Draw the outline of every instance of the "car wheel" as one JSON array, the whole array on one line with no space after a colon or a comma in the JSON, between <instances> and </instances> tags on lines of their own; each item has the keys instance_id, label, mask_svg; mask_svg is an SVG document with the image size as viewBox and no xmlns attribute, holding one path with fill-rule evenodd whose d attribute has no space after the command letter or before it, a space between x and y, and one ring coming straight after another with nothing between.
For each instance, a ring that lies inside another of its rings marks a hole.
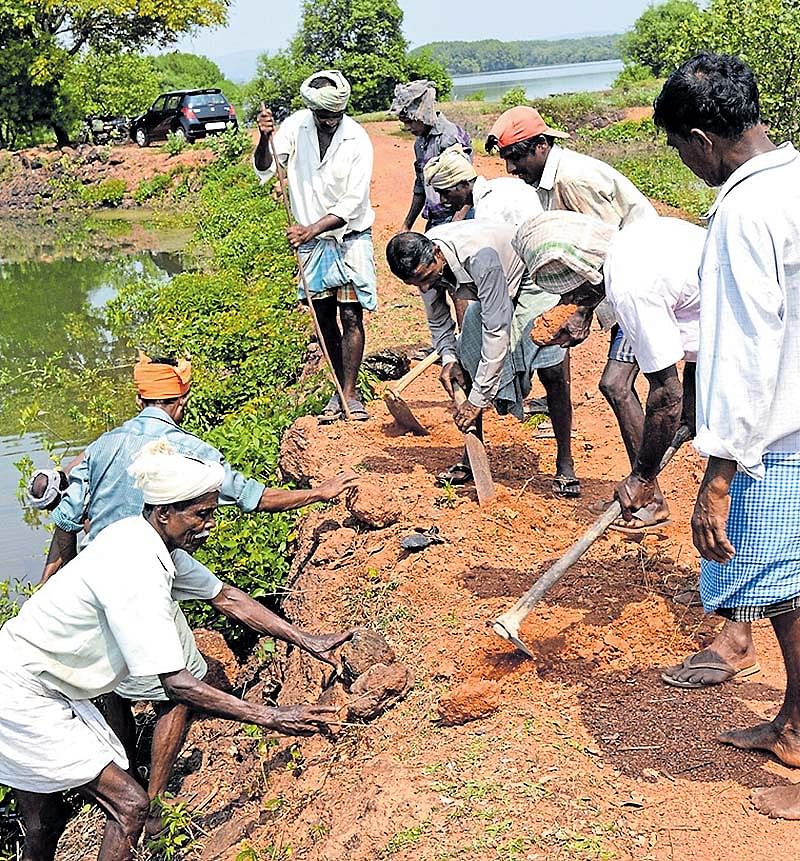
<instances>
[{"instance_id":1,"label":"car wheel","mask_svg":"<svg viewBox=\"0 0 800 861\"><path fill-rule=\"evenodd\" d=\"M135 140L139 147L146 147L149 143L149 139L147 134L143 127L138 127L135 132Z\"/></svg>"},{"instance_id":2,"label":"car wheel","mask_svg":"<svg viewBox=\"0 0 800 861\"><path fill-rule=\"evenodd\" d=\"M179 125L175 128L174 133L175 137L187 144L190 144L192 141L191 135L190 137L185 130L182 125Z\"/></svg>"}]
</instances>

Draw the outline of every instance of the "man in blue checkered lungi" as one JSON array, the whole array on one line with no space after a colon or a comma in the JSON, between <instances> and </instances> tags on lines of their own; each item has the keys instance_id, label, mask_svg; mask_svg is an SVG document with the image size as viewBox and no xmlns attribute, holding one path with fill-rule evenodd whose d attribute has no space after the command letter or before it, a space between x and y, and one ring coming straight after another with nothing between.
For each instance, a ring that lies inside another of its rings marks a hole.
<instances>
[{"instance_id":1,"label":"man in blue checkered lungi","mask_svg":"<svg viewBox=\"0 0 800 861\"><path fill-rule=\"evenodd\" d=\"M705 609L727 617L729 626L747 626L756 619L769 618L781 647L787 679L784 703L775 719L751 728L722 733L717 739L742 749L767 749L789 766L800 766L800 412L795 401L800 374L800 155L789 142L777 148L768 137L760 115L758 91L753 73L739 58L703 53L687 61L670 76L656 102L654 119L687 166L710 186L722 186L709 215L709 229L700 268L700 340L697 368L697 449L710 458L692 517L693 540L702 557L701 595ZM723 632L713 644L664 676L666 681L696 686L694 676L726 660L725 647L736 636ZM800 819L800 784L757 790L752 797L757 808L771 817Z\"/></svg>"}]
</instances>

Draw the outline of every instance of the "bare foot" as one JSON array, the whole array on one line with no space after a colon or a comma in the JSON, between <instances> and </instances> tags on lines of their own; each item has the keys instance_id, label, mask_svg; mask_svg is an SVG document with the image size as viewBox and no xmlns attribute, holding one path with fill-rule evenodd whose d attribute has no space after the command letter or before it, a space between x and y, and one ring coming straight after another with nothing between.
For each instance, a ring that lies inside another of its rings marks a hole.
<instances>
[{"instance_id":1,"label":"bare foot","mask_svg":"<svg viewBox=\"0 0 800 861\"><path fill-rule=\"evenodd\" d=\"M759 789L754 790L751 796L754 805L758 811L772 818L779 818L793 820L800 820L800 785L793 785Z\"/></svg>"},{"instance_id":2,"label":"bare foot","mask_svg":"<svg viewBox=\"0 0 800 861\"><path fill-rule=\"evenodd\" d=\"M800 734L783 720L776 718L774 721L760 724L750 728L725 732L718 735L717 740L724 744L728 744L743 750L766 750L772 753L782 762L789 766L800 767ZM800 795L797 802L800 803Z\"/></svg>"}]
</instances>

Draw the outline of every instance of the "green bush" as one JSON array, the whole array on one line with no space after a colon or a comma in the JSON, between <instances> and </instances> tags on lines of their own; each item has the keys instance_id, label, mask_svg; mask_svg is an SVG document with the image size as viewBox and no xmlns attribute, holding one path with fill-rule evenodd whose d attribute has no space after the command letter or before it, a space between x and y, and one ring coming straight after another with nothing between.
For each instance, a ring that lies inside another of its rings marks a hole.
<instances>
[{"instance_id":1,"label":"green bush","mask_svg":"<svg viewBox=\"0 0 800 861\"><path fill-rule=\"evenodd\" d=\"M179 135L173 132L169 132L165 141L161 149L171 157L181 154L187 147L188 143L184 135Z\"/></svg>"},{"instance_id":2,"label":"green bush","mask_svg":"<svg viewBox=\"0 0 800 861\"><path fill-rule=\"evenodd\" d=\"M483 102L486 98L486 94L484 90L477 90L465 96L463 100L470 102Z\"/></svg>"},{"instance_id":3,"label":"green bush","mask_svg":"<svg viewBox=\"0 0 800 861\"><path fill-rule=\"evenodd\" d=\"M252 142L250 136L243 130L235 130L231 128L211 138L208 143L209 148L213 151L219 160L231 163L237 162L252 149Z\"/></svg>"},{"instance_id":4,"label":"green bush","mask_svg":"<svg viewBox=\"0 0 800 861\"><path fill-rule=\"evenodd\" d=\"M615 143L626 143L634 141L655 140L657 135L657 131L651 117L643 120L625 120L613 123L597 129L588 127L579 129L577 135L578 139L591 142L600 141Z\"/></svg>"},{"instance_id":5,"label":"green bush","mask_svg":"<svg viewBox=\"0 0 800 861\"><path fill-rule=\"evenodd\" d=\"M172 171L157 174L149 179L142 179L139 183L133 195L135 202L140 205L151 199L162 197L165 193L172 185L174 175Z\"/></svg>"},{"instance_id":6,"label":"green bush","mask_svg":"<svg viewBox=\"0 0 800 861\"><path fill-rule=\"evenodd\" d=\"M106 179L96 184L83 186L80 193L80 198L83 203L96 207L108 206L115 207L120 205L127 191L127 185L124 179Z\"/></svg>"},{"instance_id":7,"label":"green bush","mask_svg":"<svg viewBox=\"0 0 800 861\"><path fill-rule=\"evenodd\" d=\"M500 108L504 111L517 106L530 104L523 87L514 87L505 92L501 98L499 104Z\"/></svg>"},{"instance_id":8,"label":"green bush","mask_svg":"<svg viewBox=\"0 0 800 861\"><path fill-rule=\"evenodd\" d=\"M614 81L612 85L612 89L629 89L644 82L653 80L653 74L650 69L637 63L631 63L626 65Z\"/></svg>"}]
</instances>

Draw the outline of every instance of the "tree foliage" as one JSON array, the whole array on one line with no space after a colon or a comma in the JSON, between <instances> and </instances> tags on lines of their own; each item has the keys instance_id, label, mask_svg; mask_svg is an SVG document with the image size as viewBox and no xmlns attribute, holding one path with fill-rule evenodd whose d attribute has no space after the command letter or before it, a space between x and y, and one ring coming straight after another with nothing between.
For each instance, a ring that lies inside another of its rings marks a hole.
<instances>
[{"instance_id":1,"label":"tree foliage","mask_svg":"<svg viewBox=\"0 0 800 861\"><path fill-rule=\"evenodd\" d=\"M162 91L183 89L220 88L232 103L240 103L240 86L226 78L216 63L206 57L189 53L174 51L151 58L158 78L157 90Z\"/></svg>"},{"instance_id":2,"label":"tree foliage","mask_svg":"<svg viewBox=\"0 0 800 861\"><path fill-rule=\"evenodd\" d=\"M160 81L152 58L133 53L111 53L90 51L73 59L64 77L63 88L79 115L136 115L152 102L160 88Z\"/></svg>"},{"instance_id":3,"label":"tree foliage","mask_svg":"<svg viewBox=\"0 0 800 861\"><path fill-rule=\"evenodd\" d=\"M260 58L256 77L247 90L251 114L262 99L275 109L286 111L299 107L299 85L305 77L322 68L337 68L348 78L352 87L351 107L356 113L384 109L390 104L396 83L424 77L435 81L440 97L449 94L450 80L444 68L427 54L409 56L406 41L402 34L403 14L396 0L305 0L300 28L286 51Z\"/></svg>"},{"instance_id":4,"label":"tree foliage","mask_svg":"<svg viewBox=\"0 0 800 861\"><path fill-rule=\"evenodd\" d=\"M693 26L703 16L694 0L666 0L666 2L648 8L635 22L632 30L622 36L620 42L621 56L627 65L638 65L649 69L655 77L662 77L671 70L676 41L684 27Z\"/></svg>"},{"instance_id":5,"label":"tree foliage","mask_svg":"<svg viewBox=\"0 0 800 861\"><path fill-rule=\"evenodd\" d=\"M473 41L440 41L430 43L413 50L412 57L427 53L433 60L443 64L451 74L471 74L508 69L516 69L542 65L596 61L619 58L618 35L605 35L573 39L513 41L509 42L492 39Z\"/></svg>"}]
</instances>

